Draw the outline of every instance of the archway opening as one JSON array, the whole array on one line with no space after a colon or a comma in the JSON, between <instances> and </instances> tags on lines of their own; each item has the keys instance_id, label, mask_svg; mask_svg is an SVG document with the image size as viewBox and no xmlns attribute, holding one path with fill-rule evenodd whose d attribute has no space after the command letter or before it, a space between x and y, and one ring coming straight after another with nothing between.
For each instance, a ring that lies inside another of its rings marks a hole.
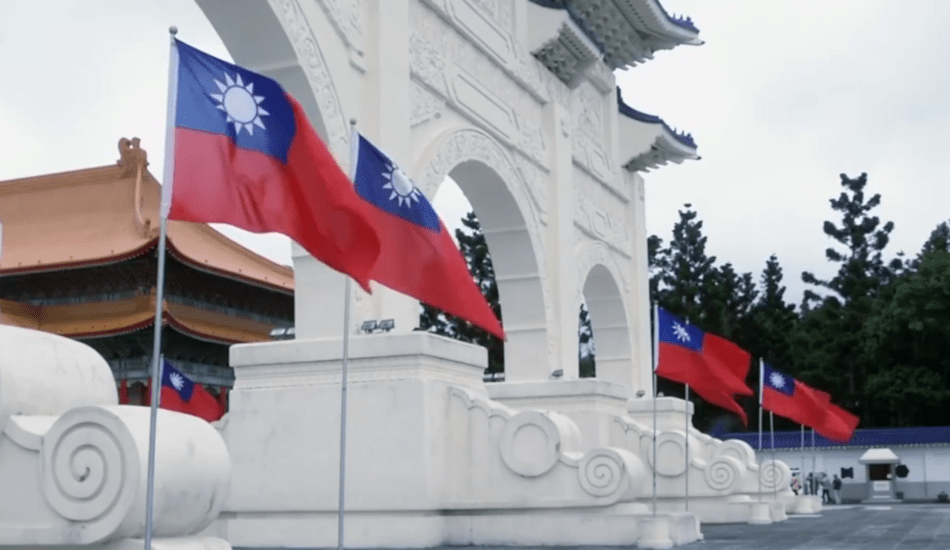
<instances>
[{"instance_id":1,"label":"archway opening","mask_svg":"<svg viewBox=\"0 0 950 550\"><path fill-rule=\"evenodd\" d=\"M486 298L503 323L508 339L504 342L424 305L420 321L420 328L482 345L489 350L489 363L485 379L489 381L536 378L538 374L547 375L547 335L544 311L544 302L538 263L525 219L513 195L496 171L483 162L473 160L460 162L441 185L433 201L450 230L457 227L456 240ZM470 208L461 220L453 220L443 214L467 209L457 204L466 201ZM442 194L456 195L456 204L447 204Z\"/></svg>"},{"instance_id":2,"label":"archway opening","mask_svg":"<svg viewBox=\"0 0 950 550\"><path fill-rule=\"evenodd\" d=\"M596 337L596 378L629 386L633 367L629 327L622 297L618 286L610 270L603 265L597 264L589 272L583 286L583 298L588 309L591 329L591 340Z\"/></svg>"}]
</instances>

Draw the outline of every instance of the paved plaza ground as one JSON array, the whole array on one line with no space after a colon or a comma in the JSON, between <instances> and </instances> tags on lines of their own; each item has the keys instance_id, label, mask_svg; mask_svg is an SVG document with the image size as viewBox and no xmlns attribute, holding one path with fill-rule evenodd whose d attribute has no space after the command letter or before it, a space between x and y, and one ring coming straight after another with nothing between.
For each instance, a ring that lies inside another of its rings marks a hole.
<instances>
[{"instance_id":1,"label":"paved plaza ground","mask_svg":"<svg viewBox=\"0 0 950 550\"><path fill-rule=\"evenodd\" d=\"M950 505L926 504L900 504L892 506L873 506L855 505L827 506L820 514L801 516L790 515L788 521L766 526L757 526L742 524L716 525L704 525L702 529L706 540L679 547L683 549L724 550L892 550L950 550Z\"/></svg>"}]
</instances>

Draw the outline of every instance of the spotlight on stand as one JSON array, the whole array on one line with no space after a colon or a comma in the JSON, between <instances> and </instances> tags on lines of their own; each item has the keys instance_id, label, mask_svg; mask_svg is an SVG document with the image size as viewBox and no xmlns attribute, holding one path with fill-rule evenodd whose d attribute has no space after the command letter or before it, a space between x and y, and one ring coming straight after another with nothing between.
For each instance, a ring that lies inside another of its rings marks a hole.
<instances>
[{"instance_id":1,"label":"spotlight on stand","mask_svg":"<svg viewBox=\"0 0 950 550\"><path fill-rule=\"evenodd\" d=\"M371 334L376 330L377 326L377 320L370 320L363 322L360 328L361 331L367 334Z\"/></svg>"},{"instance_id":2,"label":"spotlight on stand","mask_svg":"<svg viewBox=\"0 0 950 550\"><path fill-rule=\"evenodd\" d=\"M563 369L557 369L553 371L552 371L550 375L552 379L557 379L562 377L564 373Z\"/></svg>"},{"instance_id":3,"label":"spotlight on stand","mask_svg":"<svg viewBox=\"0 0 950 550\"><path fill-rule=\"evenodd\" d=\"M635 395L636 395L637 398L641 398L645 395L645 391L641 389L642 390L638 390Z\"/></svg>"},{"instance_id":4,"label":"spotlight on stand","mask_svg":"<svg viewBox=\"0 0 950 550\"><path fill-rule=\"evenodd\" d=\"M269 335L273 338L277 340L289 340L295 338L295 327L280 327L271 330Z\"/></svg>"},{"instance_id":5,"label":"spotlight on stand","mask_svg":"<svg viewBox=\"0 0 950 550\"><path fill-rule=\"evenodd\" d=\"M377 328L383 332L387 332L393 329L395 325L394 319L386 319L379 321Z\"/></svg>"}]
</instances>

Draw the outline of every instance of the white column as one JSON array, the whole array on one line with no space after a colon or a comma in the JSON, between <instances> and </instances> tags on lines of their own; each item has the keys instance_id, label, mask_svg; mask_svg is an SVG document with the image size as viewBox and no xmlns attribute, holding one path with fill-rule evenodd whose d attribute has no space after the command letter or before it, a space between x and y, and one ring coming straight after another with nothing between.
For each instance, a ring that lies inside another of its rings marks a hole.
<instances>
[{"instance_id":1,"label":"white column","mask_svg":"<svg viewBox=\"0 0 950 550\"><path fill-rule=\"evenodd\" d=\"M387 0L375 3L375 9L368 10L367 50L376 52L367 56L362 109L358 122L358 130L381 148L397 162L405 166L412 161L412 144L410 140L410 122L411 110L409 41L411 32L409 17L409 0ZM419 325L419 301L373 282L373 294L370 298L358 289L354 320L357 326L366 320L395 319L394 333L409 333ZM419 175L409 173L409 177L418 178Z\"/></svg>"},{"instance_id":2,"label":"white column","mask_svg":"<svg viewBox=\"0 0 950 550\"><path fill-rule=\"evenodd\" d=\"M645 182L641 175L624 170L625 183L630 190L631 200L627 205L626 219L627 225L632 233L631 238L633 259L631 263L633 271L628 273L630 280L630 295L624 297L629 321L632 352L633 371L631 378L633 384L632 391L643 390L649 394L652 387L652 365L650 308L647 235L645 215Z\"/></svg>"}]
</instances>

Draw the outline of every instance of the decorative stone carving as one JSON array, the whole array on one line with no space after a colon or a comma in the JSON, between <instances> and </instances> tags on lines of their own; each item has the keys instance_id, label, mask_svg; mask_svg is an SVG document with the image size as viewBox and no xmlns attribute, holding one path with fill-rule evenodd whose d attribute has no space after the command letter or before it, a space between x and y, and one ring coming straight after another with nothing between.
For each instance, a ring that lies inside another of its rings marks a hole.
<instances>
[{"instance_id":1,"label":"decorative stone carving","mask_svg":"<svg viewBox=\"0 0 950 550\"><path fill-rule=\"evenodd\" d=\"M411 83L412 89L412 97L411 126L416 126L433 119L437 119L441 117L445 106L445 100L441 97L433 93L424 86L415 81Z\"/></svg>"},{"instance_id":2,"label":"decorative stone carving","mask_svg":"<svg viewBox=\"0 0 950 550\"><path fill-rule=\"evenodd\" d=\"M578 260L578 280L582 288L595 265L602 265L610 272L619 290L625 295L629 295L630 286L626 271L608 246L602 242L594 242L582 248L578 247L576 256Z\"/></svg>"},{"instance_id":3,"label":"decorative stone carving","mask_svg":"<svg viewBox=\"0 0 950 550\"><path fill-rule=\"evenodd\" d=\"M739 486L742 480L742 476L745 469L741 463L735 458L727 456L718 456L707 463L705 468L704 475L707 485L713 490L733 493Z\"/></svg>"},{"instance_id":4,"label":"decorative stone carving","mask_svg":"<svg viewBox=\"0 0 950 550\"><path fill-rule=\"evenodd\" d=\"M328 147L340 158L349 158L349 139L350 131L328 68L319 47L319 43L304 15L298 0L269 0L280 18L297 55L302 61L301 65L314 92L327 133Z\"/></svg>"},{"instance_id":5,"label":"decorative stone carving","mask_svg":"<svg viewBox=\"0 0 950 550\"><path fill-rule=\"evenodd\" d=\"M117 405L116 384L107 362L87 345L63 337L29 329L0 325L0 487L16 499L0 499L0 547L102 547L107 544L127 545L143 536L150 419L150 408ZM154 533L156 549L167 545L186 550L230 550L228 542L218 539L189 537L211 524L226 503L230 480L230 459L223 439L211 425L198 417L159 409L157 421L161 431L156 449Z\"/></svg>"},{"instance_id":6,"label":"decorative stone carving","mask_svg":"<svg viewBox=\"0 0 950 550\"><path fill-rule=\"evenodd\" d=\"M447 88L445 78L445 62L443 58L443 50L431 43L427 37L418 33L413 33L410 39L410 70L413 75L444 96L447 96Z\"/></svg>"},{"instance_id":7,"label":"decorative stone carving","mask_svg":"<svg viewBox=\"0 0 950 550\"><path fill-rule=\"evenodd\" d=\"M318 0L319 4L328 16L335 29L347 45L361 53L363 49L364 8L362 0Z\"/></svg>"},{"instance_id":8,"label":"decorative stone carving","mask_svg":"<svg viewBox=\"0 0 950 550\"><path fill-rule=\"evenodd\" d=\"M630 238L627 225L625 221L624 204L597 182L584 172L575 171L574 197L575 225L585 234L596 241L602 241L616 251L629 259L632 255Z\"/></svg>"},{"instance_id":9,"label":"decorative stone carving","mask_svg":"<svg viewBox=\"0 0 950 550\"><path fill-rule=\"evenodd\" d=\"M784 462L775 460L769 460L761 463L759 470L759 474L761 481L763 491L769 491L782 490L789 487L791 476L790 468Z\"/></svg>"}]
</instances>

